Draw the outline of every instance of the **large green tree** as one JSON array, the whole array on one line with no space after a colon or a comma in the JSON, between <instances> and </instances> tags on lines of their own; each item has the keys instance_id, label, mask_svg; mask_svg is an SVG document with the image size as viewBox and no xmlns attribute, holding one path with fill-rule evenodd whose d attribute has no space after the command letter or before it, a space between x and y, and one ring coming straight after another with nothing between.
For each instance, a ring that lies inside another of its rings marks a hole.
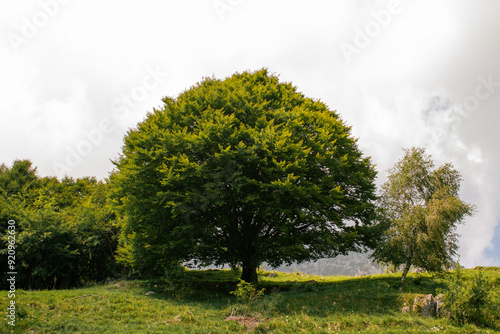
<instances>
[{"instance_id":1,"label":"large green tree","mask_svg":"<svg viewBox=\"0 0 500 334\"><path fill-rule=\"evenodd\" d=\"M382 263L391 264L398 268L402 267L401 289L403 289L406 276L412 266L429 271L439 271L451 267L453 258L456 254L458 247L456 229L457 225L463 222L464 218L472 215L475 211L475 206L464 202L459 197L460 184L462 179L460 174L449 162L436 169L430 156L426 154L424 148L413 148L405 150L405 156L389 171L388 179L382 188L380 206L391 226L386 231L382 243L373 254L373 258Z\"/></svg>"},{"instance_id":2,"label":"large green tree","mask_svg":"<svg viewBox=\"0 0 500 334\"><path fill-rule=\"evenodd\" d=\"M111 177L115 200L127 217L124 230L126 249L121 253L129 256L136 269L153 271L159 274L173 263L192 260L203 266L208 264L242 266L242 280L257 282L256 268L265 261L273 266L334 256L371 247L375 239L375 171L369 159L362 156L348 126L323 103L303 96L290 83L280 83L276 76L264 69L252 73L246 72L221 80L207 78L175 98L164 98L164 107L149 113L146 119L126 135L122 156L115 162L117 169Z\"/></svg>"}]
</instances>

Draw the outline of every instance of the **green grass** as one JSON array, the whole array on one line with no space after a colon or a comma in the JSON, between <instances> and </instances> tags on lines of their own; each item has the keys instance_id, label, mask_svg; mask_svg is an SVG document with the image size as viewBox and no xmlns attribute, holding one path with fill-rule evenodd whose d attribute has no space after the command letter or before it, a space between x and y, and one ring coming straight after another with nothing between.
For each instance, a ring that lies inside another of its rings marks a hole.
<instances>
[{"instance_id":1,"label":"green grass","mask_svg":"<svg viewBox=\"0 0 500 334\"><path fill-rule=\"evenodd\" d=\"M499 333L500 323L497 323L497 329L485 329L470 325L456 327L444 318L425 318L415 314L403 314L400 309L420 294L434 294L447 288L447 273L437 277L426 273L409 275L404 293L398 291L400 274L371 275L357 278L337 276L328 277L307 275L299 273L277 273L276 277L269 276L270 272L259 272L260 288L266 288L264 296L250 306L249 311L245 313L246 307L228 292L235 289L239 273L228 270L207 270L203 271L186 271L184 279L174 284L166 279L119 281L76 289L54 291L16 291L17 318L14 330L5 319L0 324L0 333L239 333L252 332L259 333L428 333L434 332L457 333ZM465 279L471 279L476 270L481 270L496 290L500 289L500 268L483 268L463 271ZM1 291L1 309L6 310L9 299L6 291Z\"/></svg>"}]
</instances>

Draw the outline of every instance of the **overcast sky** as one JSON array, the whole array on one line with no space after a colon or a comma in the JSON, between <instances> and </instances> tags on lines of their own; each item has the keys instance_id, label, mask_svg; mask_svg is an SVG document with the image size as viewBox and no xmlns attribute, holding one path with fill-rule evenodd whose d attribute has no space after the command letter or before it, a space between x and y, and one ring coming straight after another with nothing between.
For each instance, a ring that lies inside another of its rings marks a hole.
<instances>
[{"instance_id":1,"label":"overcast sky","mask_svg":"<svg viewBox=\"0 0 500 334\"><path fill-rule=\"evenodd\" d=\"M162 96L175 96L208 76L224 78L234 73L266 67L283 81L291 82L308 97L319 99L338 112L358 139L360 148L377 165L379 185L385 180L387 172L403 155L402 147L423 146L438 165L450 161L463 174L462 199L477 205L479 212L459 227L461 263L468 267L492 265L500 266L500 177L498 173L500 132L500 0L385 1L370 0L318 1L210 0L168 1L24 0L0 2L0 162L9 165L16 159L31 159L41 175L107 177L113 167L110 161L119 154L126 131L144 118L147 112L160 105Z\"/></svg>"}]
</instances>

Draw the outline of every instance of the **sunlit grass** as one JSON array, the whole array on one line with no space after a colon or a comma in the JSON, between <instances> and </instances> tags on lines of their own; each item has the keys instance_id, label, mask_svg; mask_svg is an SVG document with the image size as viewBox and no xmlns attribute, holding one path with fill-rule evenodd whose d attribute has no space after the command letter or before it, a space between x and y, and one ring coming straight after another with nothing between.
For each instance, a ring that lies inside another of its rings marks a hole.
<instances>
[{"instance_id":1,"label":"sunlit grass","mask_svg":"<svg viewBox=\"0 0 500 334\"><path fill-rule=\"evenodd\" d=\"M400 309L417 295L433 293L446 289L446 275L434 276L426 273L409 275L405 292L399 294L398 287L400 275L396 274L373 275L364 277L316 276L297 273L259 272L260 288L266 288L264 296L250 306L246 315L241 312L247 308L228 292L234 290L240 273L229 270L208 270L204 271L186 271L183 279L174 284L166 279L140 280L129 281L123 280L77 289L53 291L16 291L16 326L12 329L5 318L0 325L0 333L231 333L239 333L251 330L257 333L424 333L436 332L457 333L496 333L491 329L482 329L474 326L456 327L443 318L425 318L415 314L403 314ZM496 288L500 288L500 268L482 268L483 272ZM0 297L1 307L5 310L9 299L5 290ZM465 280L473 277L474 270L464 270Z\"/></svg>"}]
</instances>

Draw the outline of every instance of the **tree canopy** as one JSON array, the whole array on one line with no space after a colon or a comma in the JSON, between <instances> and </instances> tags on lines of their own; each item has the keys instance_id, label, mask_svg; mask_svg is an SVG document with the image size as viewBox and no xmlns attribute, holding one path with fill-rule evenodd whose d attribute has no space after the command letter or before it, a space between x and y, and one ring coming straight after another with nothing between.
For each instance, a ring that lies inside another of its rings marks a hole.
<instances>
[{"instance_id":1,"label":"tree canopy","mask_svg":"<svg viewBox=\"0 0 500 334\"><path fill-rule=\"evenodd\" d=\"M426 154L424 148L412 148L406 150L403 158L390 170L387 182L383 185L380 206L384 211L390 225L385 234L383 243L376 249L373 256L377 261L399 267L403 266L401 288L403 287L405 278L411 266L430 271L440 271L451 267L458 248L456 231L457 224L462 223L465 217L473 215L476 206L463 202L459 197L460 184L462 180L459 172L449 163L443 165L436 169L430 156Z\"/></svg>"},{"instance_id":2,"label":"tree canopy","mask_svg":"<svg viewBox=\"0 0 500 334\"><path fill-rule=\"evenodd\" d=\"M121 254L139 271L151 271L159 274L171 265L191 260L202 266L212 264L242 266L242 280L256 282L256 268L264 261L276 267L284 263L300 262L363 250L373 246L377 231L375 215L375 170L369 158L363 156L350 132L337 113L328 109L324 103L305 97L291 84L279 82L278 77L263 70L232 75L224 80L208 78L174 98L163 98L163 108L153 110L144 121L126 135L122 155L115 161L116 169L111 178L114 201L126 216Z\"/></svg>"}]
</instances>

